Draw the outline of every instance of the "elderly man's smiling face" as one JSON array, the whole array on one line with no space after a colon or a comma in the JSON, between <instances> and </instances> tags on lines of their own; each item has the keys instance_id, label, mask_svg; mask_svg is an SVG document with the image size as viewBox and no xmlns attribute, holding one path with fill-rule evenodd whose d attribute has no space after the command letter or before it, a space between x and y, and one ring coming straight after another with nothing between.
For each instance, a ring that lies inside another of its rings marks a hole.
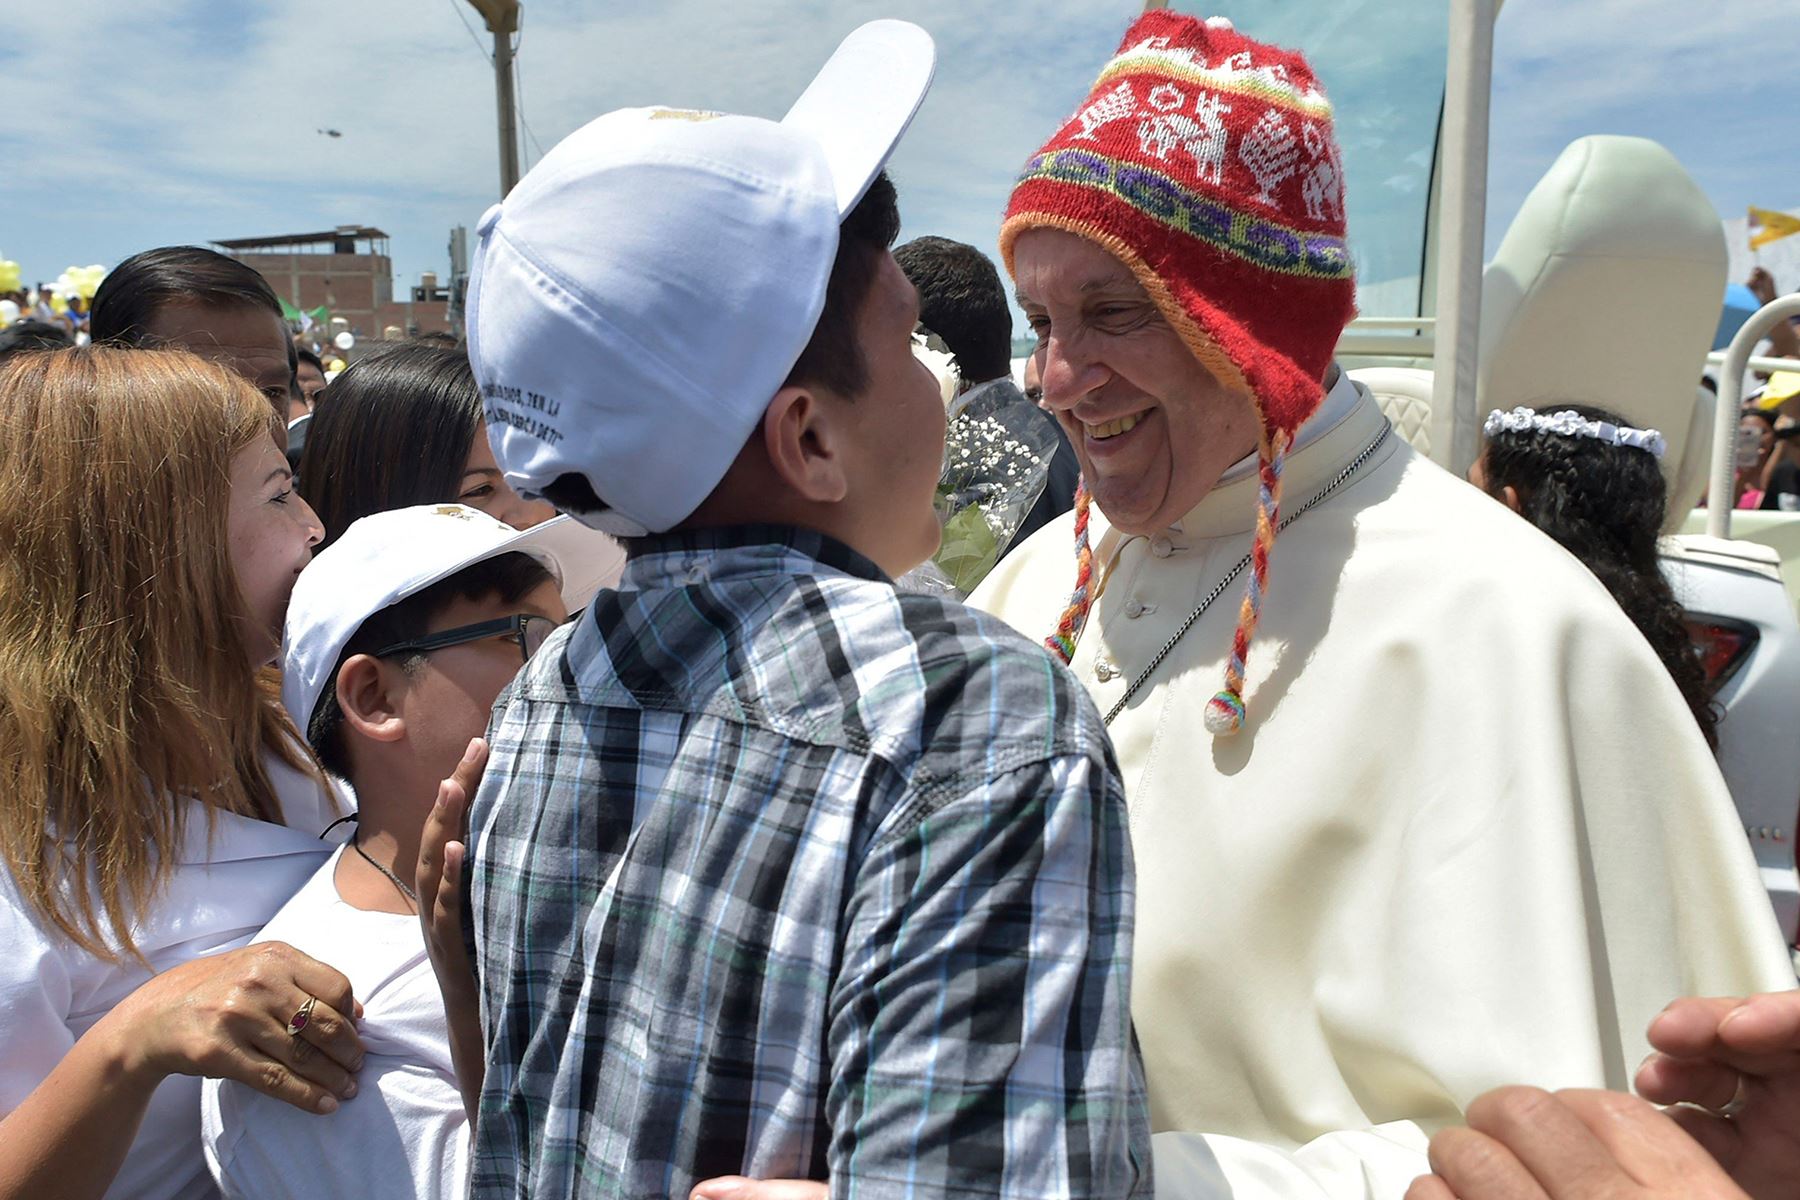
<instances>
[{"instance_id":1,"label":"elderly man's smiling face","mask_svg":"<svg viewBox=\"0 0 1800 1200\"><path fill-rule=\"evenodd\" d=\"M1225 386L1202 367L1125 265L1090 240L1058 230L1039 228L1021 233L1013 248L1019 302L1040 342L1035 353L1042 379L1044 406L1054 412L1075 446L1090 490L1111 525L1128 533L1149 533L1175 523L1211 490L1227 467L1256 449L1258 421L1250 398Z\"/></svg>"}]
</instances>

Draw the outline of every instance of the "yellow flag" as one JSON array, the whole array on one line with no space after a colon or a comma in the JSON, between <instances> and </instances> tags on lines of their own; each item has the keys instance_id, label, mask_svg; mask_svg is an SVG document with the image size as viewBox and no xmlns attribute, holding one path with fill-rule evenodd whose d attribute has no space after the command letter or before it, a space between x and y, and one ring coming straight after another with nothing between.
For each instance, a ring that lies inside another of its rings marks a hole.
<instances>
[{"instance_id":1,"label":"yellow flag","mask_svg":"<svg viewBox=\"0 0 1800 1200\"><path fill-rule=\"evenodd\" d=\"M1778 408L1788 400L1800 393L1800 373L1779 371L1770 375L1756 403L1757 407L1764 410L1772 410Z\"/></svg>"},{"instance_id":2,"label":"yellow flag","mask_svg":"<svg viewBox=\"0 0 1800 1200\"><path fill-rule=\"evenodd\" d=\"M1749 207L1750 249L1757 249L1767 244L1791 235L1800 234L1800 218L1782 212Z\"/></svg>"}]
</instances>

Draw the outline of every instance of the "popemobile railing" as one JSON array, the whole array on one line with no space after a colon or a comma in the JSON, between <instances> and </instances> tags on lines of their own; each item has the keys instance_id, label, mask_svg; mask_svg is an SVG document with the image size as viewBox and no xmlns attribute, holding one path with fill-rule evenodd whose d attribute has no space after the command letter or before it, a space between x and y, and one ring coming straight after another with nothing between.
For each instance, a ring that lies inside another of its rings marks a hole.
<instances>
[{"instance_id":1,"label":"popemobile railing","mask_svg":"<svg viewBox=\"0 0 1800 1200\"><path fill-rule=\"evenodd\" d=\"M1753 314L1735 334L1723 355L1709 355L1708 362L1717 364L1719 388L1713 431L1706 534L1729 539L1735 494L1736 437L1743 401L1743 380L1746 370L1772 371L1783 370L1800 371L1800 361L1753 357L1756 346L1778 322L1800 315L1800 293L1779 297Z\"/></svg>"}]
</instances>

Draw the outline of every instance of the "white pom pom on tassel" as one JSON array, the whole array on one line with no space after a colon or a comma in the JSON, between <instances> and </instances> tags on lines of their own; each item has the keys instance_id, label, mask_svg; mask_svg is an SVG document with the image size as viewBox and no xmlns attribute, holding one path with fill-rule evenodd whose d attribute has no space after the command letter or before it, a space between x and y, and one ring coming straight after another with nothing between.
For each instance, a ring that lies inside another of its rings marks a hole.
<instances>
[{"instance_id":1,"label":"white pom pom on tassel","mask_svg":"<svg viewBox=\"0 0 1800 1200\"><path fill-rule=\"evenodd\" d=\"M1219 737L1236 735L1242 728L1244 719L1243 702L1227 690L1218 694L1207 704L1202 722L1209 733Z\"/></svg>"}]
</instances>

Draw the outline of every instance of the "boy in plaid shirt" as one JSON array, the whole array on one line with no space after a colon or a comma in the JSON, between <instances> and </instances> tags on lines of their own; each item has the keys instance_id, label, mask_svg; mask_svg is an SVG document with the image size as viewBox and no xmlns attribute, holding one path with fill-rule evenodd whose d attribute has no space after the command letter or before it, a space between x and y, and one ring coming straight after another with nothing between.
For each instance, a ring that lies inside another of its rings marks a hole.
<instances>
[{"instance_id":1,"label":"boy in plaid shirt","mask_svg":"<svg viewBox=\"0 0 1800 1200\"><path fill-rule=\"evenodd\" d=\"M481 223L469 301L471 350L497 459L514 487L627 539L626 579L551 639L495 708L490 766L471 812L471 894L485 1053L471 1188L476 1196L681 1196L710 1175L829 1179L834 1193L852 1197L1149 1195L1149 1128L1128 1013L1133 879L1122 791L1098 714L1078 683L1040 648L952 601L897 593L890 581L934 552L944 416L934 379L910 352L918 298L889 253L899 218L883 165L929 85L934 50L916 26L882 20L853 33L782 122L659 108L602 116L555 148Z\"/></svg>"}]
</instances>

